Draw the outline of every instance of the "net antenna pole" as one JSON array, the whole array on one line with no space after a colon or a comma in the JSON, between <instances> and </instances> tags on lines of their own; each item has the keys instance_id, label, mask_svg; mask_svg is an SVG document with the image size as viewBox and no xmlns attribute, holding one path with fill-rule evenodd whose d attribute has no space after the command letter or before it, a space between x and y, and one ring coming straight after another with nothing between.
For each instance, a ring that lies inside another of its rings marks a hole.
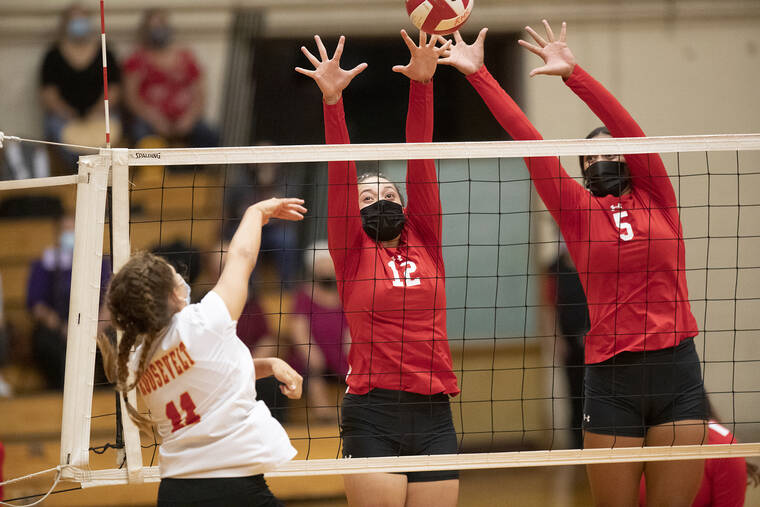
<instances>
[{"instance_id":1,"label":"net antenna pole","mask_svg":"<svg viewBox=\"0 0 760 507\"><path fill-rule=\"evenodd\" d=\"M108 87L107 68L106 45L105 23L104 6L104 0L100 0L101 39L101 51L102 55L103 77L104 101L105 129L106 148L110 148L110 115L109 110Z\"/></svg>"},{"instance_id":2,"label":"net antenna pole","mask_svg":"<svg viewBox=\"0 0 760 507\"><path fill-rule=\"evenodd\" d=\"M115 274L127 262L131 254L130 237L129 180L128 149L112 149L112 211L113 249L112 253L113 270ZM127 474L129 483L141 483L145 481L143 468L140 435L139 429L129 416L123 395L118 397L121 409L121 417L117 423L122 425L124 441L124 448L117 453L117 467L121 466L126 459ZM127 394L127 398L132 406L137 407L136 391L132 390ZM123 332L117 331L117 343L121 340Z\"/></svg>"}]
</instances>

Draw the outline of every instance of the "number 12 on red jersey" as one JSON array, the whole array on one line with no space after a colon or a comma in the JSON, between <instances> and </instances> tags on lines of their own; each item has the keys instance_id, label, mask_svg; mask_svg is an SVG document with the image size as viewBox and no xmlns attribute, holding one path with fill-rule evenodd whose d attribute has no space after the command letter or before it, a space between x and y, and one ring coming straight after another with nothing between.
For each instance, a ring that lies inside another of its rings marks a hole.
<instances>
[{"instance_id":1,"label":"number 12 on red jersey","mask_svg":"<svg viewBox=\"0 0 760 507\"><path fill-rule=\"evenodd\" d=\"M393 259L388 262L388 265L391 269L394 275L393 286L396 287L409 287L419 285L421 283L419 278L412 278L412 275L417 269L416 263L410 260L404 261L399 263L399 267L404 270L404 280L401 279L399 275L399 270L396 266L396 262Z\"/></svg>"},{"instance_id":2,"label":"number 12 on red jersey","mask_svg":"<svg viewBox=\"0 0 760 507\"><path fill-rule=\"evenodd\" d=\"M200 421L200 416L195 413L196 406L188 392L184 392L180 397L180 407L185 413L184 424L183 422L183 418L173 401L166 404L166 415L170 420L172 424L172 433L173 433L182 428Z\"/></svg>"}]
</instances>

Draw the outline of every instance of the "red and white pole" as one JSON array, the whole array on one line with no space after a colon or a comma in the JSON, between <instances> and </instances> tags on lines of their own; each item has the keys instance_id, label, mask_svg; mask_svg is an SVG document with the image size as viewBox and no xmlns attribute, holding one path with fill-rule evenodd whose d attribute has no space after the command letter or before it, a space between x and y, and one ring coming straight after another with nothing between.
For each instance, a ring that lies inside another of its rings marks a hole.
<instances>
[{"instance_id":1,"label":"red and white pole","mask_svg":"<svg viewBox=\"0 0 760 507\"><path fill-rule=\"evenodd\" d=\"M105 125L105 131L106 147L110 149L110 120L108 94L107 66L106 49L105 23L104 18L104 0L100 0L101 35L101 47L103 71L104 97Z\"/></svg>"}]
</instances>

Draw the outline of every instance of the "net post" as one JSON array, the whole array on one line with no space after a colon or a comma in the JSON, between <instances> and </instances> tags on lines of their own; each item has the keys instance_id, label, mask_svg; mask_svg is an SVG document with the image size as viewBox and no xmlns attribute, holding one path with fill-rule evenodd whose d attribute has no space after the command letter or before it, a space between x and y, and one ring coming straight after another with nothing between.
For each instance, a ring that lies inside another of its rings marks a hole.
<instances>
[{"instance_id":1,"label":"net post","mask_svg":"<svg viewBox=\"0 0 760 507\"><path fill-rule=\"evenodd\" d=\"M95 339L98 326L102 257L106 199L110 161L101 155L80 156L78 164L79 178L77 189L75 216L75 240L72 264L72 276L67 340L62 422L60 463L64 466L61 479L72 479L70 467L86 467L89 462L89 450L94 370L97 344Z\"/></svg>"},{"instance_id":2,"label":"net post","mask_svg":"<svg viewBox=\"0 0 760 507\"><path fill-rule=\"evenodd\" d=\"M113 247L112 256L114 274L127 262L131 254L129 222L129 178L128 155L127 149L112 149L112 156L112 215ZM124 438L124 449L117 454L117 467L121 465L126 457L127 476L129 483L141 483L145 481L142 458L140 435L139 429L128 415L124 398L120 397L121 412L122 416L120 421L122 425ZM137 406L136 390L132 390L127 395L129 402L132 406ZM123 332L117 331L117 344L121 339Z\"/></svg>"}]
</instances>

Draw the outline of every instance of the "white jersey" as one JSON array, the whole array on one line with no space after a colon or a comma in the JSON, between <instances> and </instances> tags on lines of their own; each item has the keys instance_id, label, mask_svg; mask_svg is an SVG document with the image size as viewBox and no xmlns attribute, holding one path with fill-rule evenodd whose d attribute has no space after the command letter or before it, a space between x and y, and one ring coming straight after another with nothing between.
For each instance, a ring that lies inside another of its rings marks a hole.
<instances>
[{"instance_id":1,"label":"white jersey","mask_svg":"<svg viewBox=\"0 0 760 507\"><path fill-rule=\"evenodd\" d=\"M236 336L236 321L232 320L226 305L219 295L211 290L200 303L187 306L174 316L167 332L152 354L150 362L137 386L155 422L162 441L159 451L161 478L190 478L241 477L264 473L293 458L296 452L282 426L272 417L265 403L256 400L254 366L250 351ZM136 369L142 350L139 346L131 358L132 372Z\"/></svg>"}]
</instances>

